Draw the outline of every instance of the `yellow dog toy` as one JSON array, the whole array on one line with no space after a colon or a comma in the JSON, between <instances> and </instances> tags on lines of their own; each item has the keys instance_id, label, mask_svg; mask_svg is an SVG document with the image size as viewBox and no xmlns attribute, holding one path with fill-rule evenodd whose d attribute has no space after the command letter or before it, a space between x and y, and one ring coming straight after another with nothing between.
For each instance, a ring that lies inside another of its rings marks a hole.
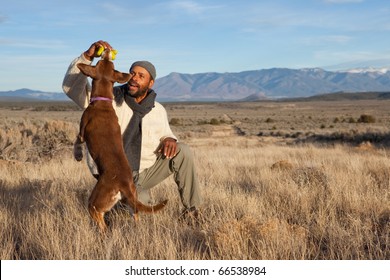
<instances>
[{"instance_id":1,"label":"yellow dog toy","mask_svg":"<svg viewBox=\"0 0 390 280\"><path fill-rule=\"evenodd\" d=\"M117 54L117 50L110 50L110 59L113 60L114 60ZM96 54L99 56L101 56L105 50L106 49L102 46L100 46Z\"/></svg>"}]
</instances>

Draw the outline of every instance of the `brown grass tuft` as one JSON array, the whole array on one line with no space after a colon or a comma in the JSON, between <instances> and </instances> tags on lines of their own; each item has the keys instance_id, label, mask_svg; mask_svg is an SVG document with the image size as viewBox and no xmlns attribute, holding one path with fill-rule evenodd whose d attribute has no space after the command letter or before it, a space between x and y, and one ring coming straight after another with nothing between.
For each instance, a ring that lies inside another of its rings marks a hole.
<instances>
[{"instance_id":1,"label":"brown grass tuft","mask_svg":"<svg viewBox=\"0 0 390 280\"><path fill-rule=\"evenodd\" d=\"M276 162L271 166L272 171L273 170L290 170L294 167L292 163L291 163L287 160L281 160Z\"/></svg>"},{"instance_id":2,"label":"brown grass tuft","mask_svg":"<svg viewBox=\"0 0 390 280\"><path fill-rule=\"evenodd\" d=\"M328 180L327 176L320 168L314 167L304 167L295 169L291 174L293 180L299 187L317 186L321 187L326 188L328 184Z\"/></svg>"},{"instance_id":3,"label":"brown grass tuft","mask_svg":"<svg viewBox=\"0 0 390 280\"><path fill-rule=\"evenodd\" d=\"M307 230L300 226L296 225L292 225L285 221L275 218L271 218L267 221L263 223L251 216L245 216L240 219L229 221L215 229L211 235L211 242L212 246L217 248L218 258L229 259L234 258L234 255L241 254L247 259L257 258L259 257L263 258L267 255L272 255L272 259L280 259L299 258L304 258L305 250L307 243ZM279 247L284 245L284 249Z\"/></svg>"}]
</instances>

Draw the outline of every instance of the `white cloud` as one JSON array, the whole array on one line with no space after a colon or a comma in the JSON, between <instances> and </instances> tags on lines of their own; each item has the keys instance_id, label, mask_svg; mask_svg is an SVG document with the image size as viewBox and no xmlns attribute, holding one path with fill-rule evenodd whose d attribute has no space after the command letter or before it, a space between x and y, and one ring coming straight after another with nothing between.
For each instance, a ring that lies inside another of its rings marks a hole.
<instances>
[{"instance_id":1,"label":"white cloud","mask_svg":"<svg viewBox=\"0 0 390 280\"><path fill-rule=\"evenodd\" d=\"M171 2L170 3L170 7L174 9L178 9L190 14L198 14L202 12L205 8L206 7L203 7L199 4L193 1L173 1Z\"/></svg>"},{"instance_id":2,"label":"white cloud","mask_svg":"<svg viewBox=\"0 0 390 280\"><path fill-rule=\"evenodd\" d=\"M39 49L53 49L57 50L65 47L65 43L63 41L57 40L26 40L18 38L0 38L0 45L7 46L7 48L18 48Z\"/></svg>"},{"instance_id":3,"label":"white cloud","mask_svg":"<svg viewBox=\"0 0 390 280\"><path fill-rule=\"evenodd\" d=\"M309 46L322 45L328 43L342 45L349 43L353 38L354 37L343 35L329 35L325 36L322 36L310 37L303 40L302 41L304 44Z\"/></svg>"},{"instance_id":4,"label":"white cloud","mask_svg":"<svg viewBox=\"0 0 390 280\"><path fill-rule=\"evenodd\" d=\"M211 9L217 9L222 7L224 6L218 5L211 5L213 6L207 5L202 5L195 1L187 0L183 1L179 0L173 0L175 1L171 1L168 5L171 9L175 10L179 10L184 12L188 14L198 15L203 13Z\"/></svg>"},{"instance_id":5,"label":"white cloud","mask_svg":"<svg viewBox=\"0 0 390 280\"><path fill-rule=\"evenodd\" d=\"M178 2L176 5L180 8L188 12L189 13L194 13L196 14L201 12L205 9L198 4L194 2L190 1L186 1L184 2Z\"/></svg>"},{"instance_id":6,"label":"white cloud","mask_svg":"<svg viewBox=\"0 0 390 280\"><path fill-rule=\"evenodd\" d=\"M334 43L343 44L347 43L351 41L352 37L343 35L333 35L329 36L324 36L321 38L325 41Z\"/></svg>"},{"instance_id":7,"label":"white cloud","mask_svg":"<svg viewBox=\"0 0 390 280\"><path fill-rule=\"evenodd\" d=\"M351 61L369 61L383 59L390 59L390 54L386 53L381 52L381 53L369 51L351 51L345 50L347 51L318 51L314 53L314 58L319 61L328 61L328 64L333 62L332 61L336 62Z\"/></svg>"}]
</instances>

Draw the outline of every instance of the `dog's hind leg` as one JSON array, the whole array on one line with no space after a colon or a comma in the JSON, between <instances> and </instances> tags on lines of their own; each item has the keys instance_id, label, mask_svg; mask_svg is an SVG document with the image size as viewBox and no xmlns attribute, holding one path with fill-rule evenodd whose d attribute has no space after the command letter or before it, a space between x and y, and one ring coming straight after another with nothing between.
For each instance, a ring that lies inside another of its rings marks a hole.
<instances>
[{"instance_id":1,"label":"dog's hind leg","mask_svg":"<svg viewBox=\"0 0 390 280\"><path fill-rule=\"evenodd\" d=\"M111 209L107 206L107 200L106 198L107 196L104 191L105 190L103 180L101 180L105 178L100 178L96 184L89 198L88 206L88 210L90 215L93 220L97 224L99 228L101 233L105 233L107 229L107 226L105 222L104 217L105 213Z\"/></svg>"},{"instance_id":2,"label":"dog's hind leg","mask_svg":"<svg viewBox=\"0 0 390 280\"><path fill-rule=\"evenodd\" d=\"M104 176L100 176L98 181L90 196L88 205L88 209L90 214L92 218L97 224L101 232L103 233L107 230L107 226L105 222L104 217L105 213L111 210L114 205L121 199L121 194L118 187L116 186L118 183L114 181L108 182Z\"/></svg>"},{"instance_id":3,"label":"dog's hind leg","mask_svg":"<svg viewBox=\"0 0 390 280\"><path fill-rule=\"evenodd\" d=\"M104 220L104 212L101 212L96 209L96 207L90 204L88 209L90 214L92 218L97 224L101 233L104 234L107 230L107 226Z\"/></svg>"}]
</instances>

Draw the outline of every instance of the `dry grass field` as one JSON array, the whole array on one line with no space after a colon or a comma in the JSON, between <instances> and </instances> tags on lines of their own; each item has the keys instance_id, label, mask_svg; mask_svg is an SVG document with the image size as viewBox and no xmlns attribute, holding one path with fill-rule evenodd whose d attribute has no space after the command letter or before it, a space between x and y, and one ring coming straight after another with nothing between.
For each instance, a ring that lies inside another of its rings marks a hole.
<instances>
[{"instance_id":1,"label":"dry grass field","mask_svg":"<svg viewBox=\"0 0 390 280\"><path fill-rule=\"evenodd\" d=\"M71 259L84 259L239 260L255 259L284 260L382 260L390 257L390 101L294 102L276 102L195 104L165 104L173 130L180 139L192 147L204 196L203 221L198 225L187 225L176 221L181 209L176 188L172 179L168 179L152 190L155 200L170 198L169 203L163 211L154 215L140 214L141 221L136 225L125 209L112 210L108 215L111 230L105 238L99 235L86 210L87 200L96 180L89 173L85 162L79 163L72 158L72 144L77 133L79 120L82 112L69 103L1 103L0 108L0 259L58 260Z\"/></svg>"}]
</instances>

